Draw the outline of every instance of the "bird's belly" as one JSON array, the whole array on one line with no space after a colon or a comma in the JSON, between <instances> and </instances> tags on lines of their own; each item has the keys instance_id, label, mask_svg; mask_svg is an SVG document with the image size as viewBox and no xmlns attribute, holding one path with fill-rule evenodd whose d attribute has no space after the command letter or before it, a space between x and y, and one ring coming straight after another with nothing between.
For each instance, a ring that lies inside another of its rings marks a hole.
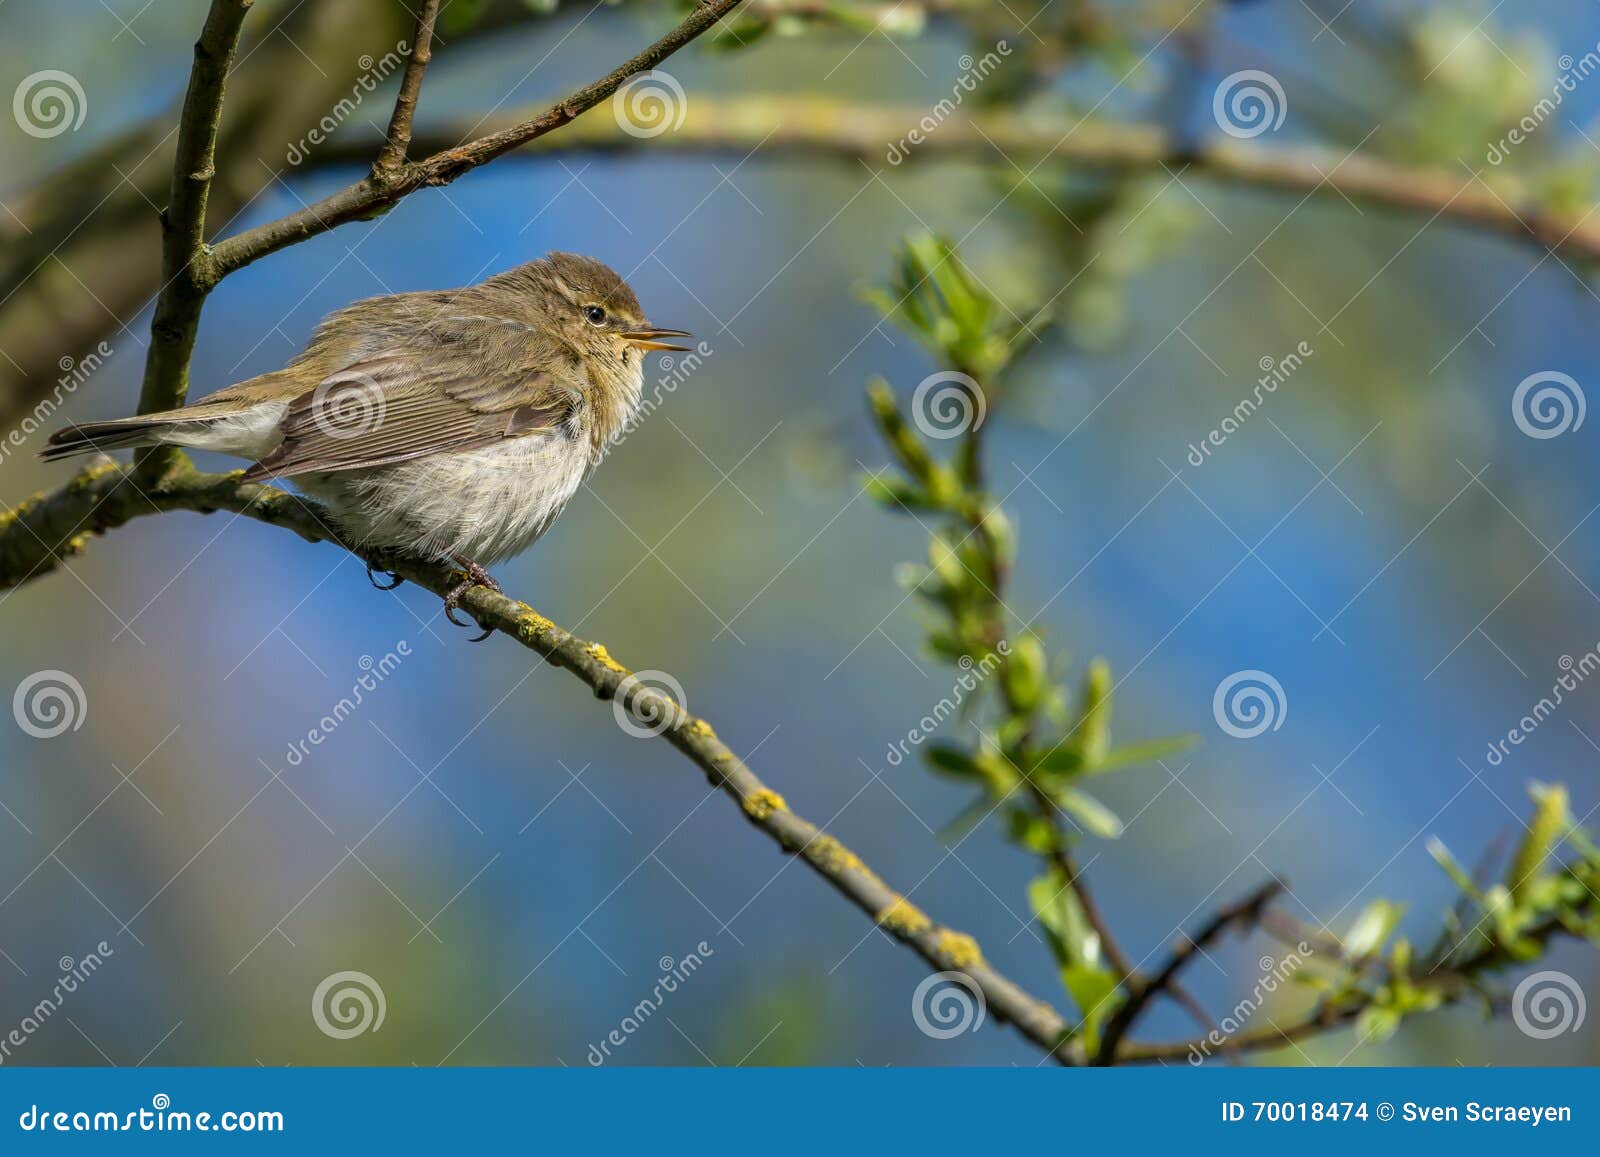
<instances>
[{"instance_id":1,"label":"bird's belly","mask_svg":"<svg viewBox=\"0 0 1600 1157\"><path fill-rule=\"evenodd\" d=\"M405 463L296 478L306 491L325 502L346 531L362 543L437 559L456 553L486 566L523 551L547 530L582 483L589 465L582 443L557 434L516 440L479 450L433 455Z\"/></svg>"}]
</instances>

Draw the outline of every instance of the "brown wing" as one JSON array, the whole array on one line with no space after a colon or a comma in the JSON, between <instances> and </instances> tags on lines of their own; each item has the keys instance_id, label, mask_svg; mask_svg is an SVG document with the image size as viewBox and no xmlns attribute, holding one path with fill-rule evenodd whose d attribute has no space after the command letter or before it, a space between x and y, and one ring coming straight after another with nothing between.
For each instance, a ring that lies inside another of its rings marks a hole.
<instances>
[{"instance_id":1,"label":"brown wing","mask_svg":"<svg viewBox=\"0 0 1600 1157\"><path fill-rule=\"evenodd\" d=\"M390 350L344 368L290 403L280 428L284 439L275 451L244 472L247 481L317 472L334 472L399 462L432 454L477 449L507 439L557 431L570 432L584 396L568 382L522 358L464 356L465 350L445 359L426 347Z\"/></svg>"}]
</instances>

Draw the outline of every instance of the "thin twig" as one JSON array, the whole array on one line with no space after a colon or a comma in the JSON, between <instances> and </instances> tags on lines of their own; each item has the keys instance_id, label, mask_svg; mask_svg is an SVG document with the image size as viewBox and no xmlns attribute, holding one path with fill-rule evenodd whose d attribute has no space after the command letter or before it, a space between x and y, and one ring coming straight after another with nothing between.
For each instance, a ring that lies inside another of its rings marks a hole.
<instances>
[{"instance_id":1,"label":"thin twig","mask_svg":"<svg viewBox=\"0 0 1600 1157\"><path fill-rule=\"evenodd\" d=\"M633 76L651 69L708 30L740 4L742 0L703 0L677 27L619 67L532 118L398 167L381 183L367 178L302 209L220 241L213 253L218 274L223 276L267 255L351 221L372 216L419 189L447 185L469 171L564 126L609 97Z\"/></svg>"},{"instance_id":2,"label":"thin twig","mask_svg":"<svg viewBox=\"0 0 1600 1157\"><path fill-rule=\"evenodd\" d=\"M205 243L206 209L215 169L215 155L226 83L243 25L254 0L213 0L201 33L194 46L194 59L180 116L168 206L162 215L162 289L156 302L139 403L140 413L162 410L181 403L186 391L188 367L198 326L200 307L215 278ZM146 475L152 479L171 463L174 451L153 450L147 453Z\"/></svg>"},{"instance_id":3,"label":"thin twig","mask_svg":"<svg viewBox=\"0 0 1600 1157\"><path fill-rule=\"evenodd\" d=\"M1257 921L1266 905L1284 889L1283 883L1275 878L1261 886L1242 900L1217 911L1194 937L1186 936L1173 947L1166 963L1146 984L1134 992L1107 1022L1094 1064L1102 1065L1113 1063L1122 1040L1152 999L1169 988L1177 974L1202 950L1207 947L1234 924L1251 925Z\"/></svg>"},{"instance_id":4,"label":"thin twig","mask_svg":"<svg viewBox=\"0 0 1600 1157\"><path fill-rule=\"evenodd\" d=\"M412 133L412 125L425 71L430 61L434 29L440 0L424 0L417 22L413 43L401 81L384 143L373 165L373 177L380 180L392 175L406 159Z\"/></svg>"}]
</instances>

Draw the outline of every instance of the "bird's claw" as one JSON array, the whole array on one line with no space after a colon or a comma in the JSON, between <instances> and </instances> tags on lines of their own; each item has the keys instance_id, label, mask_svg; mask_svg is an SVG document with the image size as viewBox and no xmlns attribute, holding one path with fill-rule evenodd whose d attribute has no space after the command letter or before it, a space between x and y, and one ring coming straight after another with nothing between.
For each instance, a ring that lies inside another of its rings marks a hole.
<instances>
[{"instance_id":1,"label":"bird's claw","mask_svg":"<svg viewBox=\"0 0 1600 1157\"><path fill-rule=\"evenodd\" d=\"M381 591L389 591L395 589L405 581L398 573L390 570L381 570L370 561L366 561L366 574L369 581L374 588ZM379 572L388 576L391 581L385 583L381 582L375 577Z\"/></svg>"},{"instance_id":2,"label":"bird's claw","mask_svg":"<svg viewBox=\"0 0 1600 1157\"><path fill-rule=\"evenodd\" d=\"M473 561L457 556L452 559L463 569L463 578L446 593L444 600L444 616L455 626L469 627L473 624L457 619L455 612L462 597L474 587L483 587L501 594L502 589L483 567ZM493 632L493 627L483 627L482 632L468 641L480 642L488 638Z\"/></svg>"}]
</instances>

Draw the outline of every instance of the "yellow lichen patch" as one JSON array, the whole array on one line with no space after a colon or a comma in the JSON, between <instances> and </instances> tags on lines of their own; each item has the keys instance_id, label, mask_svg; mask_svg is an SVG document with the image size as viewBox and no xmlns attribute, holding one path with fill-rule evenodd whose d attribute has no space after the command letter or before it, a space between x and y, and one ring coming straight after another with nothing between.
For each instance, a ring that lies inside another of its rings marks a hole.
<instances>
[{"instance_id":1,"label":"yellow lichen patch","mask_svg":"<svg viewBox=\"0 0 1600 1157\"><path fill-rule=\"evenodd\" d=\"M764 821L776 811L788 811L787 804L781 795L769 789L763 788L745 797L742 801L743 810L753 818L759 821Z\"/></svg>"},{"instance_id":2,"label":"yellow lichen patch","mask_svg":"<svg viewBox=\"0 0 1600 1157\"><path fill-rule=\"evenodd\" d=\"M623 666L610 656L605 646L600 643L593 643L587 649L588 654L598 662L609 669L626 674L626 670Z\"/></svg>"},{"instance_id":3,"label":"yellow lichen patch","mask_svg":"<svg viewBox=\"0 0 1600 1157\"><path fill-rule=\"evenodd\" d=\"M939 933L935 943L936 951L953 967L959 969L967 968L982 962L982 954L978 944L971 936L946 928Z\"/></svg>"},{"instance_id":4,"label":"yellow lichen patch","mask_svg":"<svg viewBox=\"0 0 1600 1157\"><path fill-rule=\"evenodd\" d=\"M121 468L114 460L106 459L87 468L74 477L69 485L76 489L80 489L95 481L108 475L121 472Z\"/></svg>"},{"instance_id":5,"label":"yellow lichen patch","mask_svg":"<svg viewBox=\"0 0 1600 1157\"><path fill-rule=\"evenodd\" d=\"M928 930L931 926L931 921L925 913L902 896L897 897L876 916L877 923L887 929L903 936L914 936Z\"/></svg>"},{"instance_id":6,"label":"yellow lichen patch","mask_svg":"<svg viewBox=\"0 0 1600 1157\"><path fill-rule=\"evenodd\" d=\"M553 628L554 623L529 607L517 615L516 623L520 631L535 637Z\"/></svg>"},{"instance_id":7,"label":"yellow lichen patch","mask_svg":"<svg viewBox=\"0 0 1600 1157\"><path fill-rule=\"evenodd\" d=\"M691 736L699 738L715 738L715 733L711 725L701 718L692 718L682 729L685 733Z\"/></svg>"},{"instance_id":8,"label":"yellow lichen patch","mask_svg":"<svg viewBox=\"0 0 1600 1157\"><path fill-rule=\"evenodd\" d=\"M819 834L806 846L804 854L808 860L827 871L835 873L848 870L865 870L865 866L857 856L836 839L826 834Z\"/></svg>"}]
</instances>

